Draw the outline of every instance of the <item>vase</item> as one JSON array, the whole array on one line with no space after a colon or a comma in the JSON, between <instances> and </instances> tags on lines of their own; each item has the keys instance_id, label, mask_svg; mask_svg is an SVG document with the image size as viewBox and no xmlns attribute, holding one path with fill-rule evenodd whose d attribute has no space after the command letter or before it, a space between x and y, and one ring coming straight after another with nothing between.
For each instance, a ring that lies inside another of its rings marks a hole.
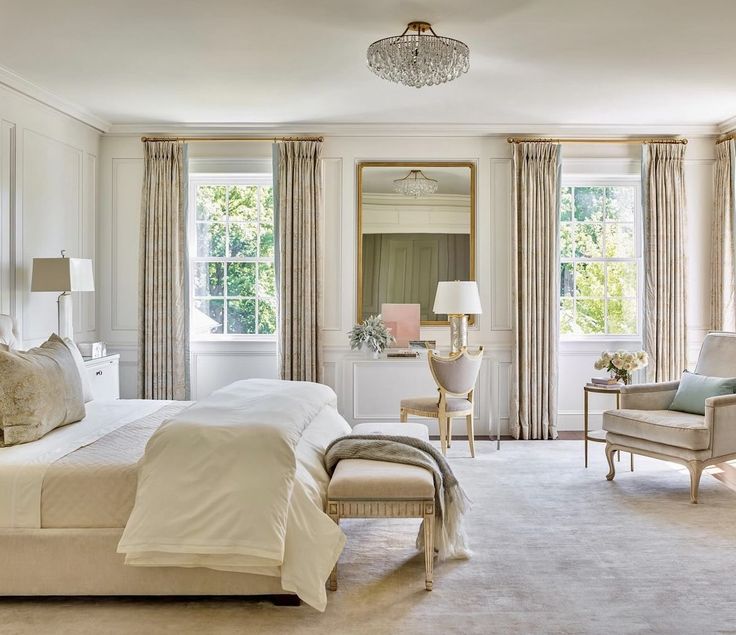
<instances>
[{"instance_id":1,"label":"vase","mask_svg":"<svg viewBox=\"0 0 736 635\"><path fill-rule=\"evenodd\" d=\"M361 350L366 357L373 359L378 359L380 355L380 351L377 351L371 347L364 343L361 346Z\"/></svg>"}]
</instances>

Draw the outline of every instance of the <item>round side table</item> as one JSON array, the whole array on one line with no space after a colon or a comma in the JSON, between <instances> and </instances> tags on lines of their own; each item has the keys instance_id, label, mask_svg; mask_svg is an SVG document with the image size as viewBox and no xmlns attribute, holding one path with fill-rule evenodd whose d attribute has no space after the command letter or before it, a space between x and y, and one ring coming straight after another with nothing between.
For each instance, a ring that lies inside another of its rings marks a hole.
<instances>
[{"instance_id":1,"label":"round side table","mask_svg":"<svg viewBox=\"0 0 736 635\"><path fill-rule=\"evenodd\" d=\"M597 393L612 394L616 396L616 409L620 409L620 403L621 385L598 385L589 383L584 385L584 450L585 454L584 461L585 468L588 467L588 442L606 443L606 430L600 430L589 431L589 397L590 393ZM634 472L634 458L632 453L630 456L630 469ZM620 462L620 450L617 456Z\"/></svg>"}]
</instances>

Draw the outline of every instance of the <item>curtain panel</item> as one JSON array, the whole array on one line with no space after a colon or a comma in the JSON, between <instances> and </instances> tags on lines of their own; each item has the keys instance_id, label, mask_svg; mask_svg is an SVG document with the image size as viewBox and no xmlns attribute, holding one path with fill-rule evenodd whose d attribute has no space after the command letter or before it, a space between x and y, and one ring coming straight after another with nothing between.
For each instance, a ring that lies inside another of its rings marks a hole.
<instances>
[{"instance_id":1,"label":"curtain panel","mask_svg":"<svg viewBox=\"0 0 736 635\"><path fill-rule=\"evenodd\" d=\"M557 407L559 306L559 251L558 246L561 149L560 144L535 142L514 144L514 190L515 210L513 227L514 269L514 303L513 307L514 349L512 388L511 432L516 439L557 439Z\"/></svg>"},{"instance_id":2,"label":"curtain panel","mask_svg":"<svg viewBox=\"0 0 736 635\"><path fill-rule=\"evenodd\" d=\"M144 180L142 194L139 269L139 331L138 394L140 398L185 400L189 398L189 321L188 298L187 209L187 189L186 146L176 141L145 142Z\"/></svg>"},{"instance_id":3,"label":"curtain panel","mask_svg":"<svg viewBox=\"0 0 736 635\"><path fill-rule=\"evenodd\" d=\"M685 231L686 197L684 175L685 144L652 143L643 145L642 170L642 186L644 229L644 261L645 277L643 342L651 360L647 370L647 381L660 382L679 379L687 363L686 302L685 273L686 265L684 245Z\"/></svg>"},{"instance_id":4,"label":"curtain panel","mask_svg":"<svg viewBox=\"0 0 736 635\"><path fill-rule=\"evenodd\" d=\"M321 284L320 227L322 208L321 141L286 141L274 144L274 162L277 167L275 182L275 205L277 232L279 326L279 371L281 379L322 382L321 337Z\"/></svg>"},{"instance_id":5,"label":"curtain panel","mask_svg":"<svg viewBox=\"0 0 736 635\"><path fill-rule=\"evenodd\" d=\"M736 145L736 139L716 144L716 158L714 180L714 211L712 223L711 262L711 329L718 331L736 331Z\"/></svg>"}]
</instances>

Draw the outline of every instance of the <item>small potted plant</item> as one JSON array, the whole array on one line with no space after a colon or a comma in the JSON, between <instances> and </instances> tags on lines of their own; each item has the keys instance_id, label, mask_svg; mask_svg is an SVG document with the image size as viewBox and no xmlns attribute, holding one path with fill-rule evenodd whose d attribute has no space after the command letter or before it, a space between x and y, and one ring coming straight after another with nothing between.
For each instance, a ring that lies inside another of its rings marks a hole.
<instances>
[{"instance_id":1,"label":"small potted plant","mask_svg":"<svg viewBox=\"0 0 736 635\"><path fill-rule=\"evenodd\" d=\"M626 385L630 385L632 378L632 373L645 367L648 365L648 357L647 352L643 351L620 351L610 352L604 351L594 365L597 370L607 370L610 374L611 378Z\"/></svg>"},{"instance_id":2,"label":"small potted plant","mask_svg":"<svg viewBox=\"0 0 736 635\"><path fill-rule=\"evenodd\" d=\"M370 316L360 324L355 325L349 334L351 350L359 349L372 356L375 360L395 339L383 321L381 314L374 316Z\"/></svg>"}]
</instances>

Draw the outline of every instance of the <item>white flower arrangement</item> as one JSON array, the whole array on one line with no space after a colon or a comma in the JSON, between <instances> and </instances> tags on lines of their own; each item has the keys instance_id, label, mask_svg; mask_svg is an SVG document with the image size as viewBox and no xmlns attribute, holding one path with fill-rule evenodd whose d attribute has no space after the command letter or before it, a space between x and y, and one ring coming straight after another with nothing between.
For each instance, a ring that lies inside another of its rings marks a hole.
<instances>
[{"instance_id":1,"label":"white flower arrangement","mask_svg":"<svg viewBox=\"0 0 736 635\"><path fill-rule=\"evenodd\" d=\"M380 314L376 316L370 316L360 324L354 326L349 335L349 339L352 350L356 349L365 348L377 356L392 343L396 340L386 326Z\"/></svg>"},{"instance_id":2,"label":"white flower arrangement","mask_svg":"<svg viewBox=\"0 0 736 635\"><path fill-rule=\"evenodd\" d=\"M604 351L594 365L597 370L608 370L612 376L628 385L631 381L631 377L632 373L647 366L649 361L648 354L642 350L640 351L620 351L610 352Z\"/></svg>"}]
</instances>

